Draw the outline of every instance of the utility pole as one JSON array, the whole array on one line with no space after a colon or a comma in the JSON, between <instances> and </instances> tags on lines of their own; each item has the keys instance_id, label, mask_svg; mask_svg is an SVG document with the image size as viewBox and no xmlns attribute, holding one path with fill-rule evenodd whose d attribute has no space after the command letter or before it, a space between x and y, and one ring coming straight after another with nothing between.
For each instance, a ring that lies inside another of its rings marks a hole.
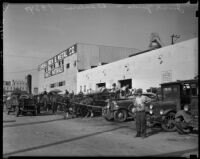
<instances>
[{"instance_id":1,"label":"utility pole","mask_svg":"<svg viewBox=\"0 0 200 159\"><path fill-rule=\"evenodd\" d=\"M174 33L171 37L171 44L173 45L175 41L179 38L180 38L180 35L176 35ZM175 40L173 39L176 38Z\"/></svg>"}]
</instances>

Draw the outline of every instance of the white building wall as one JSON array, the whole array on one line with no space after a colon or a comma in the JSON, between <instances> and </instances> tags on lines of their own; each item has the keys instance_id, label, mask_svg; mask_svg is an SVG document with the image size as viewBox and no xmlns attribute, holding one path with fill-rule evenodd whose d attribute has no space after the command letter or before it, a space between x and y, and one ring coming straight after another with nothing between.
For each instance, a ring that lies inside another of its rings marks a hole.
<instances>
[{"instance_id":1,"label":"white building wall","mask_svg":"<svg viewBox=\"0 0 200 159\"><path fill-rule=\"evenodd\" d=\"M64 72L57 74L47 78L44 78L44 70L39 71L39 79L38 92L40 93L46 90L48 92L55 89L59 89L64 92L66 89L71 92L73 90L75 92L76 92L77 82L77 55L76 53L66 58L64 58ZM56 87L52 88L50 88L50 84L61 82L64 81L65 81L65 85L64 86L60 86L56 85ZM70 68L67 69L66 66L69 62L70 64ZM74 61L76 61L76 66L74 66Z\"/></svg>"},{"instance_id":2,"label":"white building wall","mask_svg":"<svg viewBox=\"0 0 200 159\"><path fill-rule=\"evenodd\" d=\"M96 88L96 84L105 82L107 88L111 88L112 83L118 83L118 80L128 79L131 78L132 80L132 88L142 88L144 91L150 87L159 87L160 83L179 80L184 80L194 78L198 73L198 63L197 38L189 40L165 47L138 55L128 58L123 59L109 64L101 66L78 73L77 78L77 91L80 92L80 86L84 87L85 84L86 89L90 89L95 90ZM168 78L163 78L163 74L169 74Z\"/></svg>"}]
</instances>

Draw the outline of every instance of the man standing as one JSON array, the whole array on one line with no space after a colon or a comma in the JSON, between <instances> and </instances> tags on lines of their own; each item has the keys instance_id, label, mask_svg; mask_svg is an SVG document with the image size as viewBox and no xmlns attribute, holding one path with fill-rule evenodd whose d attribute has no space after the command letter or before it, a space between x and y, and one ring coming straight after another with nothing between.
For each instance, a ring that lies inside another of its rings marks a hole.
<instances>
[{"instance_id":1,"label":"man standing","mask_svg":"<svg viewBox=\"0 0 200 159\"><path fill-rule=\"evenodd\" d=\"M48 113L49 110L48 107L49 99L46 91L44 91L43 97L44 107Z\"/></svg>"},{"instance_id":2,"label":"man standing","mask_svg":"<svg viewBox=\"0 0 200 159\"><path fill-rule=\"evenodd\" d=\"M137 132L136 137L146 137L146 121L145 104L151 101L150 98L147 97L142 95L142 89L138 89L136 93L138 94L134 101L134 105L136 106L136 128Z\"/></svg>"},{"instance_id":3,"label":"man standing","mask_svg":"<svg viewBox=\"0 0 200 159\"><path fill-rule=\"evenodd\" d=\"M70 99L68 90L66 90L64 96L64 103L65 103L64 107L64 111L65 115L64 113L64 119L67 119L69 116L69 109Z\"/></svg>"},{"instance_id":4,"label":"man standing","mask_svg":"<svg viewBox=\"0 0 200 159\"><path fill-rule=\"evenodd\" d=\"M56 92L54 94L53 92L52 99L52 109L53 115L56 111L57 113L57 100L58 96Z\"/></svg>"}]
</instances>

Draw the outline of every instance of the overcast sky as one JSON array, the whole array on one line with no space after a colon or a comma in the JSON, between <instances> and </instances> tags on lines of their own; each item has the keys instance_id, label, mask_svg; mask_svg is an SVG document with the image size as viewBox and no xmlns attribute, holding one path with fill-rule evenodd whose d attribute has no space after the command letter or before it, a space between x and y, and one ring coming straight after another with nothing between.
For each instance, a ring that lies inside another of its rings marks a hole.
<instances>
[{"instance_id":1,"label":"overcast sky","mask_svg":"<svg viewBox=\"0 0 200 159\"><path fill-rule=\"evenodd\" d=\"M144 50L148 48L151 33L155 32L159 33L161 40L165 46L170 45L171 41L171 35L174 34L180 35L180 38L176 42L184 41L198 36L198 19L195 15L198 8L197 5L185 4L177 4L148 5L142 4L138 5L134 4L125 5L113 4L58 4L9 4L3 15L3 29L4 76L4 80L20 79L24 80L26 74L32 74L33 80L33 87L37 87L37 82L38 78L37 73L37 69L38 65L57 54L63 50L78 42L115 46L119 46L139 49L140 50Z\"/></svg>"}]
</instances>

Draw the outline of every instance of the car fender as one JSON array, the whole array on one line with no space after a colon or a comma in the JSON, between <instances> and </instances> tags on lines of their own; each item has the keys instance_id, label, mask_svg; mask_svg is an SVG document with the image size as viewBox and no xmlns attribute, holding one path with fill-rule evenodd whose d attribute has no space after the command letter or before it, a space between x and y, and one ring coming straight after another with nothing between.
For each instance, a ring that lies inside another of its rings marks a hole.
<instances>
[{"instance_id":1,"label":"car fender","mask_svg":"<svg viewBox=\"0 0 200 159\"><path fill-rule=\"evenodd\" d=\"M176 115L176 111L173 109L168 109L164 111L162 115L162 122L164 120L168 113L169 114L171 112L175 113Z\"/></svg>"},{"instance_id":2,"label":"car fender","mask_svg":"<svg viewBox=\"0 0 200 159\"><path fill-rule=\"evenodd\" d=\"M173 109L166 109L168 110L164 110L163 115L164 116L171 112L175 113L177 112Z\"/></svg>"},{"instance_id":3,"label":"car fender","mask_svg":"<svg viewBox=\"0 0 200 159\"><path fill-rule=\"evenodd\" d=\"M193 120L192 115L189 114L183 110L181 110L177 112L175 116L175 118L183 117L184 121L188 123Z\"/></svg>"}]
</instances>

